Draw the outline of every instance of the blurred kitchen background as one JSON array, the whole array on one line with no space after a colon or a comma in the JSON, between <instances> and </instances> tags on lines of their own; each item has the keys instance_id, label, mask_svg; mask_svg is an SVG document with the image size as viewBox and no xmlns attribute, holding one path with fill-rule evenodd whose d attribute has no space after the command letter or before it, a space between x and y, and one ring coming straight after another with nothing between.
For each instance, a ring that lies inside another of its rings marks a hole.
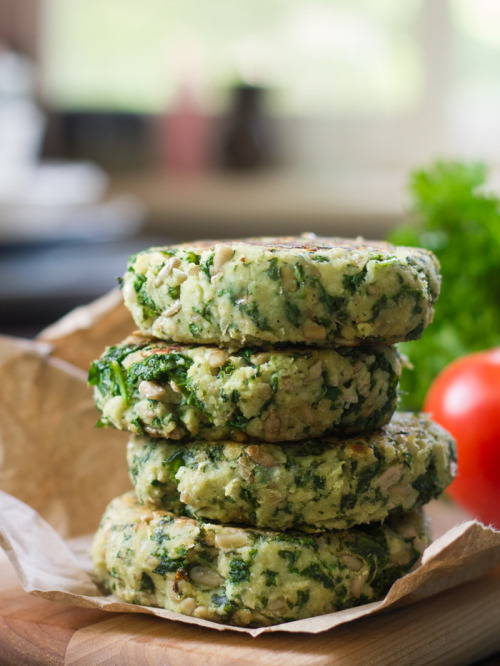
<instances>
[{"instance_id":1,"label":"blurred kitchen background","mask_svg":"<svg viewBox=\"0 0 500 666\"><path fill-rule=\"evenodd\" d=\"M240 0L0 0L0 332L31 336L76 305L90 301L114 287L130 253L149 245L209 237L314 233L382 238L407 215L406 185L409 170L441 158L484 160L495 173L500 164L500 1L490 0Z\"/></svg>"}]
</instances>

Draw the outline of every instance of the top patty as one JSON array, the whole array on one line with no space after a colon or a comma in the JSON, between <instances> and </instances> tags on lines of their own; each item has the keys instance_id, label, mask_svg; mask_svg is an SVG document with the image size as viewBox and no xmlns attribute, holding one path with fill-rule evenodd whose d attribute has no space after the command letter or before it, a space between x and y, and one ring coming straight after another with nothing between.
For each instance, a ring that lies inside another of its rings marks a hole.
<instances>
[{"instance_id":1,"label":"top patty","mask_svg":"<svg viewBox=\"0 0 500 666\"><path fill-rule=\"evenodd\" d=\"M293 343L319 346L354 345L364 342L392 343L419 338L433 317L433 306L440 289L439 265L433 254L423 249L393 246L387 243L333 238L260 238L230 241L204 241L145 250L131 257L122 285L125 303L142 331L172 342L230 344L237 346Z\"/></svg>"}]
</instances>

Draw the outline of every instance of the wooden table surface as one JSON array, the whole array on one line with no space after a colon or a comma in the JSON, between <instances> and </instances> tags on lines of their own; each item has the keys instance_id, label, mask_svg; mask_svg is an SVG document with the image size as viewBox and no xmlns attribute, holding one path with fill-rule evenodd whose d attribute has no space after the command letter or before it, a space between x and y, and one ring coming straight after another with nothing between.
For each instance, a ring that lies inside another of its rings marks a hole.
<instances>
[{"instance_id":1,"label":"wooden table surface","mask_svg":"<svg viewBox=\"0 0 500 666\"><path fill-rule=\"evenodd\" d=\"M219 632L138 614L110 613L64 605L26 594L17 583L11 566L2 555L0 562L0 665L16 666L75 664L93 666L97 664L134 664L181 666L252 664L302 666L312 664L375 666L435 664L471 664L495 654L481 664L500 664L500 567L483 577L413 605L352 623L318 635L269 634L254 638L230 631Z\"/></svg>"}]
</instances>

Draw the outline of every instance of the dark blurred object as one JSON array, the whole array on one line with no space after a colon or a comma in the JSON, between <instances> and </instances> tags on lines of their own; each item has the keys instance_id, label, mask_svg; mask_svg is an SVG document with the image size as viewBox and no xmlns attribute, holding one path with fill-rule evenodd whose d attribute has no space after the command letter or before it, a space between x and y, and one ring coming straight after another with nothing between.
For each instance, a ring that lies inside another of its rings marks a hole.
<instances>
[{"instance_id":1,"label":"dark blurred object","mask_svg":"<svg viewBox=\"0 0 500 666\"><path fill-rule=\"evenodd\" d=\"M89 160L95 162L108 171L121 172L149 167L157 161L156 137L151 117L131 113L93 112L89 111L73 112L61 112L51 111L48 115L48 123L43 151L43 156L67 159Z\"/></svg>"},{"instance_id":2,"label":"dark blurred object","mask_svg":"<svg viewBox=\"0 0 500 666\"><path fill-rule=\"evenodd\" d=\"M18 335L24 337L31 337L75 307L89 302L117 286L117 278L125 272L129 255L150 246L168 244L175 240L166 235L149 236L139 235L132 237L77 240L66 239L58 241L54 240L43 243L0 243L0 334Z\"/></svg>"},{"instance_id":3,"label":"dark blurred object","mask_svg":"<svg viewBox=\"0 0 500 666\"><path fill-rule=\"evenodd\" d=\"M233 89L232 101L227 120L223 123L221 144L222 148L221 162L224 169L239 171L253 171L273 164L275 155L269 120L265 115L263 108L266 90L257 86L245 85L239 85Z\"/></svg>"}]
</instances>

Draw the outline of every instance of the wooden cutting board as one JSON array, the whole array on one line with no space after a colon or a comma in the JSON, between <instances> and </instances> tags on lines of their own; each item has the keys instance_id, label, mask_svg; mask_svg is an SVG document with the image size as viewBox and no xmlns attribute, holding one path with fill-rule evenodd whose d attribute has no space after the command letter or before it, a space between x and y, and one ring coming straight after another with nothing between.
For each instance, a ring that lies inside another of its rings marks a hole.
<instances>
[{"instance_id":1,"label":"wooden cutting board","mask_svg":"<svg viewBox=\"0 0 500 666\"><path fill-rule=\"evenodd\" d=\"M191 666L246 664L272 666L298 666L326 664L358 666L422 665L427 664L451 665L470 664L494 654L482 664L500 664L500 567L483 577L413 605L352 623L319 635L268 634L255 638L229 631L219 632L138 614L117 614L68 606L28 595L14 583L14 573L4 560L0 569L0 639L0 664L8 666L54 665L69 664L94 666L100 664Z\"/></svg>"}]
</instances>

